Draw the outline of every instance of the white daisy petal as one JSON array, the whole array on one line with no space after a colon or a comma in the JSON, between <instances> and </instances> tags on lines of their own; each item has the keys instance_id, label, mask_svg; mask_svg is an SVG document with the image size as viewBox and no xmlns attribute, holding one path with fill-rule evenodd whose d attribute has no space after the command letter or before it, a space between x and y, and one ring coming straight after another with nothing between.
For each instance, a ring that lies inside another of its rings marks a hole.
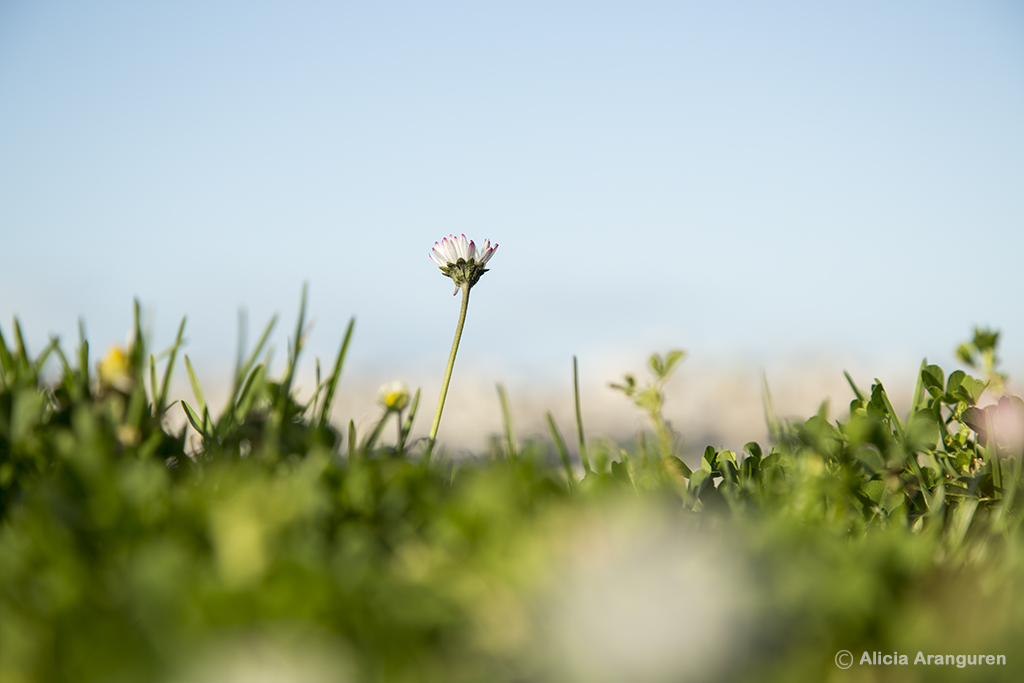
<instances>
[{"instance_id":1,"label":"white daisy petal","mask_svg":"<svg viewBox=\"0 0 1024 683\"><path fill-rule=\"evenodd\" d=\"M458 256L455 245L456 244L454 236L453 234L450 238L446 238L442 241L442 245L444 248L444 254L449 263L456 263L458 259Z\"/></svg>"},{"instance_id":2,"label":"white daisy petal","mask_svg":"<svg viewBox=\"0 0 1024 683\"><path fill-rule=\"evenodd\" d=\"M475 243L470 239L468 246L468 253L467 260L474 259L477 253Z\"/></svg>"},{"instance_id":3,"label":"white daisy petal","mask_svg":"<svg viewBox=\"0 0 1024 683\"><path fill-rule=\"evenodd\" d=\"M499 244L495 244L491 246L488 246L486 250L481 254L481 257L478 262L481 264L485 264L492 257L496 250Z\"/></svg>"}]
</instances>

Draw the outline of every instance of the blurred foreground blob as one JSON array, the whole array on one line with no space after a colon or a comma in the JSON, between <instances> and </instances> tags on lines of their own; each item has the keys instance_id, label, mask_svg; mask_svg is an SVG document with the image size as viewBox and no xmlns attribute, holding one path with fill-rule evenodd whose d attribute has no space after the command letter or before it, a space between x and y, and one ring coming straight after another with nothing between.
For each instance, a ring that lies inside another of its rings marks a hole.
<instances>
[{"instance_id":1,"label":"blurred foreground blob","mask_svg":"<svg viewBox=\"0 0 1024 683\"><path fill-rule=\"evenodd\" d=\"M711 680L727 676L729 668L741 663L754 615L746 607L751 603L743 593L747 572L742 559L711 540L703 531L680 529L678 517L648 508L604 511L586 520L569 541L566 559L554 582L542 619L540 630L551 680L566 681L655 683Z\"/></svg>"},{"instance_id":2,"label":"blurred foreground blob","mask_svg":"<svg viewBox=\"0 0 1024 683\"><path fill-rule=\"evenodd\" d=\"M346 683L357 680L345 645L326 634L297 626L270 626L226 634L212 639L207 648L169 679L169 683Z\"/></svg>"},{"instance_id":3,"label":"blurred foreground blob","mask_svg":"<svg viewBox=\"0 0 1024 683\"><path fill-rule=\"evenodd\" d=\"M1004 457L1024 457L1024 400L1016 396L1001 396L997 403L983 408L970 407L963 411L963 421L980 436L982 445L994 449L997 455Z\"/></svg>"}]
</instances>

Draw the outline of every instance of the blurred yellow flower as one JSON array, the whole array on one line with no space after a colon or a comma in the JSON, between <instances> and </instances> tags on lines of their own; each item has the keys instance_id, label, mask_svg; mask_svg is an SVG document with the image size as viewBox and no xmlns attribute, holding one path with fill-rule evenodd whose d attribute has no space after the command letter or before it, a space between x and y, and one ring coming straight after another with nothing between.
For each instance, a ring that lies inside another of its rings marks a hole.
<instances>
[{"instance_id":1,"label":"blurred yellow flower","mask_svg":"<svg viewBox=\"0 0 1024 683\"><path fill-rule=\"evenodd\" d=\"M134 384L134 377L131 370L126 350L117 345L113 345L106 355L98 364L98 373L101 385L108 386L125 393L130 392Z\"/></svg>"},{"instance_id":2,"label":"blurred yellow flower","mask_svg":"<svg viewBox=\"0 0 1024 683\"><path fill-rule=\"evenodd\" d=\"M384 384L378 389L378 401L386 410L400 412L406 408L409 402L410 397L409 390L406 384L400 380L395 380Z\"/></svg>"}]
</instances>

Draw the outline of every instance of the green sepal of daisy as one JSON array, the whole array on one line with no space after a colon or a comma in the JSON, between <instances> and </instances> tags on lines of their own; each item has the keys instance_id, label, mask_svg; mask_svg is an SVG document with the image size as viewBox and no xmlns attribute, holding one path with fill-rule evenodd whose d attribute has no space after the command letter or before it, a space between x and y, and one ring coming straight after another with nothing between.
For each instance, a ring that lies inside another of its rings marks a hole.
<instances>
[{"instance_id":1,"label":"green sepal of daisy","mask_svg":"<svg viewBox=\"0 0 1024 683\"><path fill-rule=\"evenodd\" d=\"M484 264L478 264L475 259L466 260L460 257L457 262L453 264L450 263L446 266L440 266L440 269L443 274L451 278L456 286L461 288L466 282L471 287L475 285L483 274L489 270L482 265Z\"/></svg>"}]
</instances>

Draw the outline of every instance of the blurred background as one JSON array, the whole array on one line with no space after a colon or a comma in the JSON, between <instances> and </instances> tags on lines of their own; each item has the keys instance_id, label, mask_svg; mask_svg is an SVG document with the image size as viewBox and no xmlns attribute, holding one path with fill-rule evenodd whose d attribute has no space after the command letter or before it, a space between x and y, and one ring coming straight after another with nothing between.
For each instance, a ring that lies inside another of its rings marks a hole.
<instances>
[{"instance_id":1,"label":"blurred background","mask_svg":"<svg viewBox=\"0 0 1024 683\"><path fill-rule=\"evenodd\" d=\"M16 314L36 352L56 333L70 349L83 318L95 358L127 336L133 298L139 298L154 347L169 347L181 317L188 316L186 349L210 395L224 394L235 352L240 308L248 311L250 341L274 313L282 315L273 340L280 369L306 281L313 325L302 383L311 389L314 355L330 366L351 315L358 319L335 418L372 423L376 385L398 377L424 392L420 433L428 427L460 304L427 255L434 242L452 232L501 244L473 297L440 437L454 447L478 450L501 425L495 381L508 385L520 433L540 432L548 408L570 432L573 354L579 357L588 432L622 436L637 430L639 413L606 386L627 371L639 374L649 352L684 347L690 354L670 386L666 413L694 449L764 438L759 376L765 372L779 412L808 415L827 397L838 410L851 398L841 371L847 368L864 389L878 376L895 395L907 397L921 357L951 368L955 348L980 324L1002 329L1001 353L1012 382L1024 371L1024 322L1020 279L1024 245L1024 9L1019 3L760 2L276 3L0 1L0 327L8 337ZM182 367L175 391L191 398Z\"/></svg>"}]
</instances>

